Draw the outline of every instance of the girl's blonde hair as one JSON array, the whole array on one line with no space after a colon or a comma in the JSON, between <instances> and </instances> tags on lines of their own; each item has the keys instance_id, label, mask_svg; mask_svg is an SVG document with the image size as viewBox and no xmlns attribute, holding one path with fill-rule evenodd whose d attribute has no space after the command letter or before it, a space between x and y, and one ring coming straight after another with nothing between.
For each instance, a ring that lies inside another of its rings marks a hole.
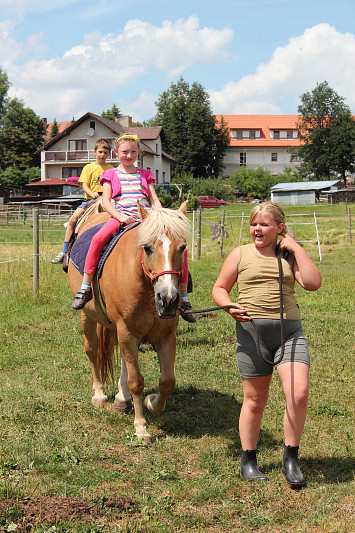
<instances>
[{"instance_id":1,"label":"girl's blonde hair","mask_svg":"<svg viewBox=\"0 0 355 533\"><path fill-rule=\"evenodd\" d=\"M139 150L139 144L140 142L139 137L133 134L128 134L128 133L120 136L115 139L115 145L116 147L123 142L130 141L132 141L136 143Z\"/></svg>"},{"instance_id":2,"label":"girl's blonde hair","mask_svg":"<svg viewBox=\"0 0 355 533\"><path fill-rule=\"evenodd\" d=\"M284 232L287 233L287 230L285 214L282 208L279 204L269 201L256 205L251 211L250 216L249 223L252 224L256 216L260 213L264 212L270 215L274 221L276 225L284 224Z\"/></svg>"}]
</instances>

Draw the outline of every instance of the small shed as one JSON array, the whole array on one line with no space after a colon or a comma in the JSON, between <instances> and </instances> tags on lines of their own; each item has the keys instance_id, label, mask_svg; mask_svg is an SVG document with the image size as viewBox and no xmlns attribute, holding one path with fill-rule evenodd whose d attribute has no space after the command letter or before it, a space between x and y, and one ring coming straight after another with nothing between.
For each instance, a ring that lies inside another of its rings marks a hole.
<instances>
[{"instance_id":1,"label":"small shed","mask_svg":"<svg viewBox=\"0 0 355 533\"><path fill-rule=\"evenodd\" d=\"M341 180L331 180L327 181L297 182L283 183L279 183L271 187L271 201L281 204L295 205L300 204L302 205L313 204L319 201L319 195L339 190L343 187Z\"/></svg>"}]
</instances>

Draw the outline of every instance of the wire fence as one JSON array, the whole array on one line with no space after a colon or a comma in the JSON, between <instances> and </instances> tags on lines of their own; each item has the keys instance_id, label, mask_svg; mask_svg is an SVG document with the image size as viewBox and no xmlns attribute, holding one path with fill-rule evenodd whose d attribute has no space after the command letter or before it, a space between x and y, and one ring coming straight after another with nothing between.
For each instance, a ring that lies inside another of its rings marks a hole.
<instances>
[{"instance_id":1,"label":"wire fence","mask_svg":"<svg viewBox=\"0 0 355 533\"><path fill-rule=\"evenodd\" d=\"M39 269L40 249L44 258L53 251L49 247L62 244L64 233L64 228L72 212L50 214L34 207L31 212L27 212L26 217L19 217L18 211L8 211L8 222L12 215L16 221L10 224L6 223L6 219L0 215L0 265L32 260L29 248L32 244L33 278L33 285L34 295L38 294L39 282ZM244 210L237 212L218 209L210 210L198 210L188 214L192 224L192 245L190 249L191 260L198 260L207 254L219 253L221 256L234 247L250 241L249 228L249 216L252 206L247 206ZM346 211L336 213L320 210L300 213L294 208L286 212L288 230L302 245L317 246L320 262L322 258L322 244L330 243L329 239L347 241L352 245L351 209L346 205ZM18 252L17 257L13 257L14 248Z\"/></svg>"}]
</instances>

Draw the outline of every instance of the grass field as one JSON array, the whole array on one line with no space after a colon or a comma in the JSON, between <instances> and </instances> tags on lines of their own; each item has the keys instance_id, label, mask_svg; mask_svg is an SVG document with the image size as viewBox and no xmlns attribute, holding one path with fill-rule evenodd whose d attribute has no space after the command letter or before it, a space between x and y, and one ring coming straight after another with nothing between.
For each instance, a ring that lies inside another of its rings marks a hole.
<instances>
[{"instance_id":1,"label":"grass field","mask_svg":"<svg viewBox=\"0 0 355 533\"><path fill-rule=\"evenodd\" d=\"M317 294L296 289L311 356L311 391L308 417L300 451L301 468L307 480L307 487L299 492L289 489L281 472L283 445L282 423L284 403L279 380L274 376L269 401L264 415L259 445L259 465L271 481L262 485L244 482L238 475L240 450L237 423L243 394L235 363L235 330L231 318L222 312L199 318L194 326L179 322L176 367L177 384L163 415L146 414L150 433L154 438L150 448L139 443L133 437L133 415L120 416L112 410L112 402L100 412L91 407L91 374L87 357L83 350L79 315L70 311L71 296L65 274L49 261L60 249L64 231L61 226L46 226L42 230L40 252L40 294L35 300L32 291L32 250L30 226L14 225L0 228L0 264L2 329L0 360L0 531L73 532L172 532L187 531L228 532L349 533L355 531L354 453L354 253L349 241L348 220L344 205L335 205L332 215L329 206L286 207L289 222L322 273L323 283ZM230 205L226 211L226 229L229 234L222 259L217 247L203 249L201 261L189 261L194 281L194 291L190 299L195 309L212 306L211 290L227 252L241 240L248 242L247 218L240 231L242 211L247 216L251 207L246 205ZM156 389L159 376L156 354L148 345L140 356L146 392ZM221 211L203 211L203 222L219 221ZM210 246L210 226L203 224L202 246ZM313 216L316 210L322 257L320 263ZM107 388L111 401L115 393L115 385L109 384Z\"/></svg>"}]
</instances>

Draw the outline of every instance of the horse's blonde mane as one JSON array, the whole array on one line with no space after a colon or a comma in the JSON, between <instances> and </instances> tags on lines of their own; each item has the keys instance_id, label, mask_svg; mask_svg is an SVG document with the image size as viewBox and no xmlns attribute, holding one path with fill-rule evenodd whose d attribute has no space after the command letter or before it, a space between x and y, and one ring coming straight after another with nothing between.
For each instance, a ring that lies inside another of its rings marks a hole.
<instances>
[{"instance_id":1,"label":"horse's blonde mane","mask_svg":"<svg viewBox=\"0 0 355 533\"><path fill-rule=\"evenodd\" d=\"M167 233L173 238L178 240L181 239L187 240L190 235L191 229L189 221L185 215L179 210L174 210L166 208L161 208L159 209L151 209L147 217L143 220L138 229L138 241L139 245L153 244L153 243L162 239Z\"/></svg>"}]
</instances>

